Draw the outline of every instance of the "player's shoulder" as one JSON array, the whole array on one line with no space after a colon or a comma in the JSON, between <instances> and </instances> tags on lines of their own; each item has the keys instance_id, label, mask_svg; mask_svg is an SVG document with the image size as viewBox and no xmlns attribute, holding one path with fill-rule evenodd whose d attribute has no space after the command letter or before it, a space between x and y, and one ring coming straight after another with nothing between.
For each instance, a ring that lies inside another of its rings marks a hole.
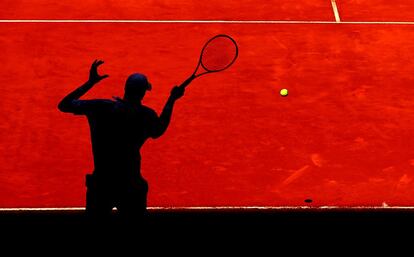
<instances>
[{"instance_id":1,"label":"player's shoulder","mask_svg":"<svg viewBox=\"0 0 414 257\"><path fill-rule=\"evenodd\" d=\"M88 115L101 112L106 111L111 109L113 105L113 101L112 101L108 99L77 99L72 101L71 105L72 109L72 112L77 115L84 115L84 114Z\"/></svg>"},{"instance_id":2,"label":"player's shoulder","mask_svg":"<svg viewBox=\"0 0 414 257\"><path fill-rule=\"evenodd\" d=\"M95 105L93 106L102 107L108 107L108 108L112 107L116 105L116 102L110 99L93 99L89 100L91 104Z\"/></svg>"},{"instance_id":3,"label":"player's shoulder","mask_svg":"<svg viewBox=\"0 0 414 257\"><path fill-rule=\"evenodd\" d=\"M113 104L116 102L110 99L89 99L87 100L82 100L84 101L91 102L89 103L104 104Z\"/></svg>"},{"instance_id":4,"label":"player's shoulder","mask_svg":"<svg viewBox=\"0 0 414 257\"><path fill-rule=\"evenodd\" d=\"M142 111L146 114L150 116L157 116L157 113L151 108L147 106L143 105L141 105Z\"/></svg>"},{"instance_id":5,"label":"player's shoulder","mask_svg":"<svg viewBox=\"0 0 414 257\"><path fill-rule=\"evenodd\" d=\"M90 110L92 110L98 112L105 112L110 111L116 108L116 102L110 99L92 99L86 101L90 102L85 105L88 106L89 106Z\"/></svg>"}]
</instances>

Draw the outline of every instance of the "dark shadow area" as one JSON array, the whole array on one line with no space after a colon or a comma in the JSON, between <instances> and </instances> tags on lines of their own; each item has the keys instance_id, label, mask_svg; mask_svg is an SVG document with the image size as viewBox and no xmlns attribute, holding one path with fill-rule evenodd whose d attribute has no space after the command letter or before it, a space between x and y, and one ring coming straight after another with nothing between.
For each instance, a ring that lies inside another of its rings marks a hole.
<instances>
[{"instance_id":1,"label":"dark shadow area","mask_svg":"<svg viewBox=\"0 0 414 257\"><path fill-rule=\"evenodd\" d=\"M145 218L138 223L134 224L124 222L114 210L111 217L102 222L94 220L90 221L83 211L24 211L20 212L12 211L0 212L0 226L4 231L8 230L13 232L26 231L73 232L81 235L91 231L130 230L145 231L151 234L166 235L166 233L171 235L183 233L194 235L199 235L211 233L221 236L225 234L231 234L241 236L247 236L256 233L283 233L287 235L299 235L305 233L312 233L316 231L330 233L358 231L362 233L381 233L394 230L409 230L414 228L414 211L406 210L351 210L343 209L337 210L301 209L299 210L263 210L229 211L199 210L151 210Z\"/></svg>"},{"instance_id":2,"label":"dark shadow area","mask_svg":"<svg viewBox=\"0 0 414 257\"><path fill-rule=\"evenodd\" d=\"M89 223L83 211L69 212L56 211L52 212L0 212L1 243L10 246L17 242L21 245L34 245L41 253L52 246L62 249L77 249L76 253L88 251L92 253L101 252L105 253L109 249L133 251L141 255L148 251L153 254L175 252L181 256L183 250L189 252L193 257L195 252L208 252L215 255L224 251L232 253L238 252L253 251L254 256L266 256L269 252L277 253L285 251L296 252L331 252L329 250L354 252L363 249L378 250L395 245L410 243L411 239L410 235L414 228L414 212L410 211L381 210L367 211L341 210L282 210L272 211L254 210L250 211L158 210L150 210L148 216L138 224L127 224L114 213L106 221Z\"/></svg>"}]
</instances>

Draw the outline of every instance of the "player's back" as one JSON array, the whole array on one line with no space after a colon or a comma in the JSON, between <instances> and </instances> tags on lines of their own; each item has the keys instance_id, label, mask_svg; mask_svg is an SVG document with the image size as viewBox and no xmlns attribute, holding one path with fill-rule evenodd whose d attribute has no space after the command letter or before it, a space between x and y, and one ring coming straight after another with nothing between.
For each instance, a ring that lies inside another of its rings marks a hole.
<instances>
[{"instance_id":1,"label":"player's back","mask_svg":"<svg viewBox=\"0 0 414 257\"><path fill-rule=\"evenodd\" d=\"M158 118L155 112L151 109L140 104L135 104L129 103L121 99L114 100L100 100L102 105L94 111L87 115L91 131L92 145L94 156L95 172L118 172L124 172L128 173L133 172L139 172L140 168L140 155L139 150L144 143L152 134L156 128Z\"/></svg>"}]
</instances>

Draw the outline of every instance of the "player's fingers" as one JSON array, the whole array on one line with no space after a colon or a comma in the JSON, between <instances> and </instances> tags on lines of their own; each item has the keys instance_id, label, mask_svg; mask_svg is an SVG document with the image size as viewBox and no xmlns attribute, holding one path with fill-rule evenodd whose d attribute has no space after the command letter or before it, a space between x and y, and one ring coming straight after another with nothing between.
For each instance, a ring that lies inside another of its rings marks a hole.
<instances>
[{"instance_id":1,"label":"player's fingers","mask_svg":"<svg viewBox=\"0 0 414 257\"><path fill-rule=\"evenodd\" d=\"M105 62L101 60L98 60L96 63L96 65L97 67Z\"/></svg>"}]
</instances>

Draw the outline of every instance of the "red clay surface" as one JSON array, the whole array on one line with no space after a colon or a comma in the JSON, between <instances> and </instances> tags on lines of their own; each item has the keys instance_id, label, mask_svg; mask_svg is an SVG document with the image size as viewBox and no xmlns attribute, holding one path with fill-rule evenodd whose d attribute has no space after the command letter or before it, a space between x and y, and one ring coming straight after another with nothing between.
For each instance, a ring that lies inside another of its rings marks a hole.
<instances>
[{"instance_id":1,"label":"red clay surface","mask_svg":"<svg viewBox=\"0 0 414 257\"><path fill-rule=\"evenodd\" d=\"M224 72L197 79L188 89L184 98L177 103L170 128L161 139L148 141L143 150L143 174L150 183L149 206L287 206L303 206L305 199L313 199L312 206L332 205L349 206L408 205L414 205L414 75L414 31L412 26L315 25L129 24L0 24L0 62L2 66L0 70L0 107L3 117L0 127L0 207L60 207L84 205L84 175L93 169L87 121L82 117L60 113L56 107L61 98L86 80L90 64L96 57L106 60L101 71L111 76L90 92L85 98L104 98L122 94L124 81L130 73L139 71L148 75L154 87L145 100L145 104L160 112L172 86L181 82L192 72L203 43L214 34L226 33L234 37L239 44L239 58L233 67ZM284 98L279 95L280 88L289 88L290 95Z\"/></svg>"},{"instance_id":2,"label":"red clay surface","mask_svg":"<svg viewBox=\"0 0 414 257\"><path fill-rule=\"evenodd\" d=\"M340 16L342 21L414 21L414 1L406 0L395 0L391 1L387 0L368 0L370 1L362 0L336 0Z\"/></svg>"},{"instance_id":3,"label":"red clay surface","mask_svg":"<svg viewBox=\"0 0 414 257\"><path fill-rule=\"evenodd\" d=\"M0 13L0 19L157 19L203 19L258 20L334 20L330 0L308 0L304 1L288 0L279 1L251 0L215 0L205 1L183 0L143 0L139 1L129 0L124 1L112 0L99 1L93 0L85 0L81 1L65 0L58 1L50 0L3 0L1 4Z\"/></svg>"}]
</instances>

